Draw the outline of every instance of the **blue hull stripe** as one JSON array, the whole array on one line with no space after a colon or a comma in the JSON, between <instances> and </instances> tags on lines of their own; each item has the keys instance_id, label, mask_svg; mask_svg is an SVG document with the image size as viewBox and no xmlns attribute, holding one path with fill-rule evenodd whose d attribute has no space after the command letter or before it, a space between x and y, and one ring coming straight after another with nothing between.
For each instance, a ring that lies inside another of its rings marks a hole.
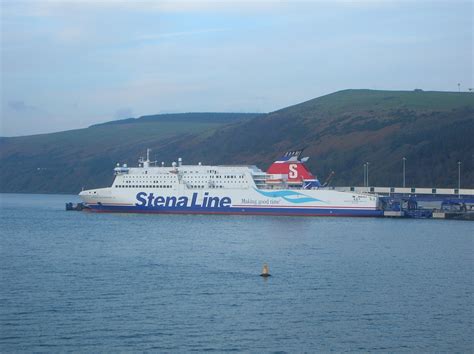
<instances>
[{"instance_id":1,"label":"blue hull stripe","mask_svg":"<svg viewBox=\"0 0 474 354\"><path fill-rule=\"evenodd\" d=\"M92 211L103 212L141 213L179 214L229 214L252 215L277 215L300 216L369 216L373 217L378 216L383 216L383 211L379 210L349 209L333 209L329 208L325 209L289 208L242 208L230 207L226 208L178 207L155 207L133 206L103 205L95 205L90 205Z\"/></svg>"}]
</instances>

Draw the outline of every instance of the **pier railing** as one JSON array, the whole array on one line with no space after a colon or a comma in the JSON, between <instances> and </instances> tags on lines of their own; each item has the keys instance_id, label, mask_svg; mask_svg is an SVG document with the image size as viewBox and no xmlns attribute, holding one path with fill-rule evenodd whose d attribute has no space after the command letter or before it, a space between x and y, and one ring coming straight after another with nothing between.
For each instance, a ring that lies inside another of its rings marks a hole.
<instances>
[{"instance_id":1,"label":"pier railing","mask_svg":"<svg viewBox=\"0 0 474 354\"><path fill-rule=\"evenodd\" d=\"M369 187L345 186L340 187L332 187L332 189L339 191L353 192L360 193L370 193L382 195L398 195L396 194L404 195L447 196L467 196L474 197L474 189L441 188L437 188L433 187L429 188L425 187L417 188L419 187L408 188L410 187L379 187L375 186Z\"/></svg>"}]
</instances>

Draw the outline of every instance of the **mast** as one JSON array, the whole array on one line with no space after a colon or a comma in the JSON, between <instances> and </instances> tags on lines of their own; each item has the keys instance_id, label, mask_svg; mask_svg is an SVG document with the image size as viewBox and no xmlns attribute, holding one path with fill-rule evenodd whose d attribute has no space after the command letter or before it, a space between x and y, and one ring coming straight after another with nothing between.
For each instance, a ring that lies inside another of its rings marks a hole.
<instances>
[{"instance_id":1,"label":"mast","mask_svg":"<svg viewBox=\"0 0 474 354\"><path fill-rule=\"evenodd\" d=\"M146 159L145 161L142 157L139 159L139 163L142 163L142 167L146 168L150 167L150 157L149 159L151 149L147 148L146 155Z\"/></svg>"}]
</instances>

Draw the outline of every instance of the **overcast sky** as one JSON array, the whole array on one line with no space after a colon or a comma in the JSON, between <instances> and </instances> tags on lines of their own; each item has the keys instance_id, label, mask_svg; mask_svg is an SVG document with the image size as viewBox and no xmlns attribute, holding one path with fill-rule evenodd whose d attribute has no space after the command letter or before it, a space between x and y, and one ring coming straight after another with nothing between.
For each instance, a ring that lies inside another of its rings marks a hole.
<instances>
[{"instance_id":1,"label":"overcast sky","mask_svg":"<svg viewBox=\"0 0 474 354\"><path fill-rule=\"evenodd\" d=\"M410 90L417 88L428 90L457 91L458 81L464 91L473 86L473 1L398 1L394 0L352 1L335 0L321 1L152 1L43 1L1 0L1 136L17 136L79 128L110 120L158 113L204 111L235 112L268 112L342 89L359 88Z\"/></svg>"}]
</instances>

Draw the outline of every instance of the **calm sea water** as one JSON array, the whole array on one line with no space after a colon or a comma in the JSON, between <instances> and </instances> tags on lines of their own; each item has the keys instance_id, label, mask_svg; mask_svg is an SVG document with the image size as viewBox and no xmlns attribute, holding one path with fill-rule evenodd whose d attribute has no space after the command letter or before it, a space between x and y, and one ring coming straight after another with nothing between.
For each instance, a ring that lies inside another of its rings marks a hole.
<instances>
[{"instance_id":1,"label":"calm sea water","mask_svg":"<svg viewBox=\"0 0 474 354\"><path fill-rule=\"evenodd\" d=\"M131 350L180 351L199 350L230 351L297 351L473 351L474 223L458 221L232 216L184 216L109 214L64 211L64 202L77 200L72 196L2 194L1 198L0 275L0 351L104 351ZM258 276L265 261L269 264L272 277L265 279Z\"/></svg>"}]
</instances>

